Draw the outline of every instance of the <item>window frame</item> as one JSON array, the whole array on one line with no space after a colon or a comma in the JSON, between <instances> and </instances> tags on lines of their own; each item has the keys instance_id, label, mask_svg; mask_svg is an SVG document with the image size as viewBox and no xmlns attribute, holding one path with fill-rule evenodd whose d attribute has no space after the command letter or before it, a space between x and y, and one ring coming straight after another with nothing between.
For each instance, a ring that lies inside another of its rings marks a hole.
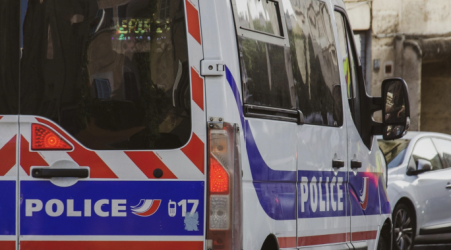
<instances>
[{"instance_id":1,"label":"window frame","mask_svg":"<svg viewBox=\"0 0 451 250\"><path fill-rule=\"evenodd\" d=\"M434 149L437 153L441 167L440 169L434 169L433 166L430 166L433 168L429 171L423 172L425 173L439 171L447 169L448 168L444 168L443 161L439 151L438 152L437 147L432 139L437 137L429 136L423 136L416 140L412 148L412 150L410 153L408 161L408 166L413 159L416 169L418 167L417 163L413 158L414 153L416 146L417 148L418 143L422 141L423 140L428 139L432 144L434 148ZM408 171L408 168L405 170ZM430 163L432 164L432 162Z\"/></svg>"},{"instance_id":2,"label":"window frame","mask_svg":"<svg viewBox=\"0 0 451 250\"><path fill-rule=\"evenodd\" d=\"M242 37L270 44L281 46L286 48L290 48L289 39L288 41L286 23L284 18L283 5L283 1L279 0L269 0L269 1L278 3L278 20L281 28L282 36L278 36L273 34L268 33L241 27L239 21L238 11L236 2L241 0L231 0L236 32L237 44L239 48L239 37ZM302 113L297 109L288 109L265 106L250 104L245 104L244 100L244 96L242 96L243 110L244 116L247 117L257 118L290 122L295 122L302 125L303 119ZM244 93L244 84L242 87L242 93ZM242 63L240 59L239 61L240 65Z\"/></svg>"},{"instance_id":3,"label":"window frame","mask_svg":"<svg viewBox=\"0 0 451 250\"><path fill-rule=\"evenodd\" d=\"M278 20L280 28L281 28L282 36L280 36L269 33L264 32L241 27L239 21L239 16L237 15L238 11L236 2L244 0L231 0L232 4L233 14L235 22L235 25L237 36L241 36L252 39L260 41L277 45L291 47L287 38L287 31L286 22L284 21L283 2L282 0L267 0L278 4Z\"/></svg>"},{"instance_id":4,"label":"window frame","mask_svg":"<svg viewBox=\"0 0 451 250\"><path fill-rule=\"evenodd\" d=\"M451 140L449 138L445 138L436 136L432 136L428 138L430 138L435 148L439 155L440 160L443 168L441 169L451 169L451 166L448 167L448 164L445 164L445 160L443 156L443 154L444 152L441 153L436 144L434 140L435 139L437 139L447 141L450 143L451 143Z\"/></svg>"},{"instance_id":5,"label":"window frame","mask_svg":"<svg viewBox=\"0 0 451 250\"><path fill-rule=\"evenodd\" d=\"M232 8L232 12L235 23L237 46L240 47L239 37L247 38L271 44L282 46L286 48L291 48L288 33L287 24L284 11L283 0L267 0L278 3L279 20L282 30L282 36L279 36L251 29L243 28L239 25L239 19L236 2L241 0L231 0ZM300 125L304 124L304 116L301 110L297 107L294 109L289 109L270 107L251 104L245 104L244 100L244 96L242 96L243 110L244 117L249 117L291 122L296 122ZM341 115L342 124L338 126L334 126L314 124L305 124L307 125L336 128L342 128L344 125L345 114L343 111ZM333 27L334 23L333 22L332 15L329 11L329 18L332 35L333 43L337 45L335 34L333 31L335 27ZM243 66L241 60L239 60L240 66L240 71L242 66ZM342 102L342 109L343 107L343 96L341 96ZM326 8L330 11L329 7L326 3ZM242 89L242 93L244 93L244 83ZM341 80L339 80L340 86L341 89ZM324 2L320 0L315 1ZM242 76L242 72L240 72L241 77ZM336 55L338 59L338 54L336 54ZM297 99L297 93L295 93Z\"/></svg>"},{"instance_id":6,"label":"window frame","mask_svg":"<svg viewBox=\"0 0 451 250\"><path fill-rule=\"evenodd\" d=\"M373 133L372 135L373 110L371 110L372 100L368 95L366 89L364 75L362 69L362 64L356 50L356 42L354 38L354 33L350 24L349 18L347 14L345 9L340 6L334 6L334 11L340 14L343 18L346 31L346 40L350 43L346 46L351 50L347 53L352 53L354 60L355 68L356 72L356 87L353 86L354 93L354 98L358 98L358 102L354 102L356 100L348 101L350 108L353 111L352 116L354 120L354 123L359 134L364 143L370 151L372 149ZM354 108L356 105L358 108L357 112Z\"/></svg>"}]
</instances>

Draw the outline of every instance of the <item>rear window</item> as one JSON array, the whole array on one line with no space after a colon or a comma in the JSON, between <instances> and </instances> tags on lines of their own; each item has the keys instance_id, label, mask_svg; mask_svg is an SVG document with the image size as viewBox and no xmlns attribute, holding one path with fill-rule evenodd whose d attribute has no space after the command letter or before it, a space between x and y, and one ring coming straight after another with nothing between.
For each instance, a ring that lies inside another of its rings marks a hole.
<instances>
[{"instance_id":1,"label":"rear window","mask_svg":"<svg viewBox=\"0 0 451 250\"><path fill-rule=\"evenodd\" d=\"M404 139L398 139L396 140L392 140L388 141L382 140L378 140L378 143L380 148L384 155L387 165L388 168L393 168L399 166L403 161L410 140Z\"/></svg>"},{"instance_id":2,"label":"rear window","mask_svg":"<svg viewBox=\"0 0 451 250\"><path fill-rule=\"evenodd\" d=\"M190 87L184 2L180 0L140 0L122 1L28 1L23 29L23 54L21 63L20 114L46 117L59 124L83 144L92 149L117 150L136 149L167 149L180 147L187 142L191 134Z\"/></svg>"}]
</instances>

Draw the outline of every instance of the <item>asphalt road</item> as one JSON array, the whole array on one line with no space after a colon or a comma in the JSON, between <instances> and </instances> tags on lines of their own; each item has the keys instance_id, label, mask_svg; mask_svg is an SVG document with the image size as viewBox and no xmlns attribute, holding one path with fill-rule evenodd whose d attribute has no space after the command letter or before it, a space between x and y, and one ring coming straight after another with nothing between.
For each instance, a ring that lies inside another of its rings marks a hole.
<instances>
[{"instance_id":1,"label":"asphalt road","mask_svg":"<svg viewBox=\"0 0 451 250\"><path fill-rule=\"evenodd\" d=\"M451 244L438 244L436 245L419 245L414 247L414 250L450 250L451 248Z\"/></svg>"}]
</instances>

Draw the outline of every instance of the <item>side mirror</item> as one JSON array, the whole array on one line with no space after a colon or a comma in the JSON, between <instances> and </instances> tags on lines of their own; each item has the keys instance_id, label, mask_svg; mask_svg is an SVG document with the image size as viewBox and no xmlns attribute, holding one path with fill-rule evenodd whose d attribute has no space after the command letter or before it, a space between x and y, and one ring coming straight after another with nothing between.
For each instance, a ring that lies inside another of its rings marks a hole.
<instances>
[{"instance_id":1,"label":"side mirror","mask_svg":"<svg viewBox=\"0 0 451 250\"><path fill-rule=\"evenodd\" d=\"M410 125L410 109L407 85L403 79L399 78L390 78L392 79L387 79L382 82L382 102L384 106L382 110L383 118L382 131L384 140L391 140L401 138L405 133L408 129Z\"/></svg>"}]
</instances>

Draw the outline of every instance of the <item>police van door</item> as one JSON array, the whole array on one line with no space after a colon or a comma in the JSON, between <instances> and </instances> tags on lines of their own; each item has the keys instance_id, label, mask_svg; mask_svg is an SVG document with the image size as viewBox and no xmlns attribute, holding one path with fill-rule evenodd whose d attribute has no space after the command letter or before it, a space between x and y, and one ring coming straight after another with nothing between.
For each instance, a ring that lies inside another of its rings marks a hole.
<instances>
[{"instance_id":1,"label":"police van door","mask_svg":"<svg viewBox=\"0 0 451 250\"><path fill-rule=\"evenodd\" d=\"M206 134L203 78L199 75L199 63L202 58L202 52L198 1L194 0L21 0L23 17L23 53L21 61L20 138L20 249L203 249L204 241L205 146Z\"/></svg>"},{"instance_id":2,"label":"police van door","mask_svg":"<svg viewBox=\"0 0 451 250\"><path fill-rule=\"evenodd\" d=\"M375 139L368 135L366 139L362 132L361 100L360 96L366 95L363 78L359 77L359 63L358 54L356 53L353 34L347 19L344 9L337 7L334 12L339 40L339 53L340 57L339 61L342 65L347 87L347 94L345 118L348 119L347 125L348 135L348 154L347 161L350 166L349 179L349 197L351 216L351 240L353 247L358 248L371 249L375 249L377 244L376 240L380 223L382 221L381 212L389 214L390 210L385 189L385 179L383 175L383 159Z\"/></svg>"},{"instance_id":3,"label":"police van door","mask_svg":"<svg viewBox=\"0 0 451 250\"><path fill-rule=\"evenodd\" d=\"M299 106L304 118L301 125L297 129L298 150L297 203L297 248L334 249L348 249L350 224L347 187L348 177L347 151L346 140L347 133L343 110L344 87L340 86L340 78L331 16L333 12L327 3L315 0L301 1L292 0L285 10L288 30L292 52L293 75L298 86L297 91Z\"/></svg>"},{"instance_id":4,"label":"police van door","mask_svg":"<svg viewBox=\"0 0 451 250\"><path fill-rule=\"evenodd\" d=\"M19 46L20 6L19 2L14 0L8 0L4 1L0 1L0 32L1 36L0 43L0 143L0 228L0 249L11 250L16 249L17 239L16 215L17 197L17 184L18 174L17 162L18 156L17 152L18 148L18 111L19 67L20 51Z\"/></svg>"}]
</instances>

